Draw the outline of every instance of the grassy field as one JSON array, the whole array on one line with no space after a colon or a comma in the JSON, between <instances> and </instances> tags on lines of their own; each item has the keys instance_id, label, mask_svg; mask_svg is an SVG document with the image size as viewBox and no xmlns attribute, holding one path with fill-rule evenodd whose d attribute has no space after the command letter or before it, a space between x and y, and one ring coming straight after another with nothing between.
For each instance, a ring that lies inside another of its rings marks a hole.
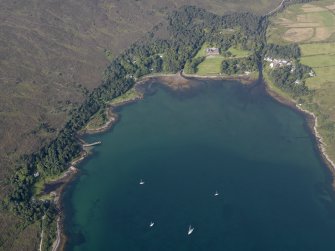
<instances>
[{"instance_id":1,"label":"grassy field","mask_svg":"<svg viewBox=\"0 0 335 251\"><path fill-rule=\"evenodd\" d=\"M299 43L305 43L327 41L335 41L335 17L334 0L323 0L321 1L317 1L306 4L293 5L288 7L284 12L278 14L271 19L271 24L268 30L267 36L270 43L278 43L282 44L294 42Z\"/></svg>"},{"instance_id":2,"label":"grassy field","mask_svg":"<svg viewBox=\"0 0 335 251\"><path fill-rule=\"evenodd\" d=\"M198 65L196 74L201 75L216 75L220 73L221 71L221 64L224 57L220 56L211 56L207 57L206 56L206 48L213 47L217 46L216 45L212 45L206 42L202 45L202 46L197 53L194 58L202 57L206 57L204 61Z\"/></svg>"},{"instance_id":3,"label":"grassy field","mask_svg":"<svg viewBox=\"0 0 335 251\"><path fill-rule=\"evenodd\" d=\"M276 7L282 0L253 0L251 5L249 0L178 0L166 0L162 1L152 0L139 1L99 0L94 1L86 0L58 0L58 2L38 0L21 1L1 0L0 5L0 84L1 88L0 97L0 198L4 198L10 189L4 180L13 174L16 160L23 154L30 154L49 142L56 136L57 132L64 124L72 107L78 106L84 100L86 91L90 91L101 83L103 72L111 57L117 55L135 41L139 39L157 24L163 21L169 12L186 4L190 4L205 8L219 14L232 11L251 11L258 14L263 14ZM40 228L33 225L23 229L17 226L25 224L20 220L0 210L0 250L36 250L38 245ZM163 29L159 34L163 37L168 35Z\"/></svg>"},{"instance_id":4,"label":"grassy field","mask_svg":"<svg viewBox=\"0 0 335 251\"><path fill-rule=\"evenodd\" d=\"M212 55L214 56L207 56L206 58L203 62L198 65L198 69L196 73L196 74L204 76L209 75L217 75L221 73L221 64L224 59L228 59L230 58L226 57L220 55L216 56ZM233 55L230 57L239 58L246 57L250 55L250 51L240 49L235 47L232 47L227 50ZM217 45L212 45L206 42L202 46L197 53L194 58L202 57L206 57L206 48L210 47L214 47Z\"/></svg>"},{"instance_id":5,"label":"grassy field","mask_svg":"<svg viewBox=\"0 0 335 251\"><path fill-rule=\"evenodd\" d=\"M327 146L327 153L334 161L335 157L335 63L335 2L327 0L312 2L308 4L300 4L291 6L278 15L272 18L267 34L269 42L280 44L296 42L299 44L302 54L301 59L301 63L310 66L317 75L307 79L306 84L310 90L313 90L313 94L303 100L303 106L317 115L319 124L318 130L324 139ZM299 31L309 28L313 30L310 36L298 36ZM289 32L293 29L297 29L298 33L294 35Z\"/></svg>"},{"instance_id":6,"label":"grassy field","mask_svg":"<svg viewBox=\"0 0 335 251\"><path fill-rule=\"evenodd\" d=\"M245 50L233 47L232 47L227 50L231 53L232 53L232 56L238 58L246 57L250 55L251 54L250 51Z\"/></svg>"},{"instance_id":7,"label":"grassy field","mask_svg":"<svg viewBox=\"0 0 335 251\"><path fill-rule=\"evenodd\" d=\"M195 58L201 57L205 57L206 55L206 48L212 47L215 45L210 45L209 43L205 42L194 57Z\"/></svg>"},{"instance_id":8,"label":"grassy field","mask_svg":"<svg viewBox=\"0 0 335 251\"><path fill-rule=\"evenodd\" d=\"M221 71L221 64L224 57L220 56L210 56L206 58L205 61L198 65L198 69L197 74L200 75L216 75L220 73Z\"/></svg>"},{"instance_id":9,"label":"grassy field","mask_svg":"<svg viewBox=\"0 0 335 251\"><path fill-rule=\"evenodd\" d=\"M308 56L303 56L301 60L302 63L310 66L315 68L326 67L335 66L334 55L330 54L329 55L327 51L325 51L325 54L319 55L315 55L311 56L307 55ZM319 45L322 46L322 44ZM334 45L335 47L335 44Z\"/></svg>"},{"instance_id":10,"label":"grassy field","mask_svg":"<svg viewBox=\"0 0 335 251\"><path fill-rule=\"evenodd\" d=\"M335 43L329 44L324 44L321 43L317 44L304 44L300 46L302 54L301 62L312 67L316 74L316 76L308 79L307 84L309 88L316 91L316 95L315 102L317 102L321 109L324 110L335 122L335 55L334 51ZM317 45L318 49L315 48Z\"/></svg>"}]
</instances>

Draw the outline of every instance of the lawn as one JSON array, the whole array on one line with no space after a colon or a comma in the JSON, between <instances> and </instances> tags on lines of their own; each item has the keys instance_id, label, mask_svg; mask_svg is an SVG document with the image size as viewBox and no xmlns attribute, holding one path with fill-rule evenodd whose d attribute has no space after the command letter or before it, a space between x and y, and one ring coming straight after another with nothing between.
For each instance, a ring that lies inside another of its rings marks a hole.
<instances>
[{"instance_id":1,"label":"lawn","mask_svg":"<svg viewBox=\"0 0 335 251\"><path fill-rule=\"evenodd\" d=\"M205 61L198 65L198 69L197 74L202 75L216 75L220 73L221 71L221 64L224 58L225 57L219 56L212 56L206 58Z\"/></svg>"},{"instance_id":2,"label":"lawn","mask_svg":"<svg viewBox=\"0 0 335 251\"><path fill-rule=\"evenodd\" d=\"M231 47L227 50L230 52L231 52L234 57L236 57L240 58L249 56L251 53L250 51L241 49L235 47Z\"/></svg>"},{"instance_id":3,"label":"lawn","mask_svg":"<svg viewBox=\"0 0 335 251\"><path fill-rule=\"evenodd\" d=\"M206 56L206 48L212 47L214 47L209 44L210 43L205 42L194 57L195 58L202 57Z\"/></svg>"},{"instance_id":4,"label":"lawn","mask_svg":"<svg viewBox=\"0 0 335 251\"><path fill-rule=\"evenodd\" d=\"M208 56L203 62L198 65L198 69L197 74L200 75L216 75L220 73L221 71L221 64L224 59L228 58L223 56L219 55L221 56ZM240 49L236 47L232 47L227 50L233 54L231 55L235 58L241 58L246 57L250 55L250 51ZM202 46L197 53L194 58L201 57L205 57L206 55L206 51L205 53L206 48L211 47L215 47L215 45L212 45L206 42Z\"/></svg>"}]
</instances>

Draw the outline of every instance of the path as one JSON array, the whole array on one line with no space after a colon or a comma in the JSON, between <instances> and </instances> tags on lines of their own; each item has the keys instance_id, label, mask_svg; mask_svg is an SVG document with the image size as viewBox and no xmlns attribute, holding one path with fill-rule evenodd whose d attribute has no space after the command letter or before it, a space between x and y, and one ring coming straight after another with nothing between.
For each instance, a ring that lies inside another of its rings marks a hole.
<instances>
[{"instance_id":1,"label":"path","mask_svg":"<svg viewBox=\"0 0 335 251\"><path fill-rule=\"evenodd\" d=\"M39 247L39 251L42 251L43 240L44 236L43 221L45 218L45 214L42 218L42 228L41 235L41 239Z\"/></svg>"},{"instance_id":2,"label":"path","mask_svg":"<svg viewBox=\"0 0 335 251\"><path fill-rule=\"evenodd\" d=\"M280 9L284 4L284 3L290 1L288 0L282 0L282 1L279 6L278 6L274 9L267 13L265 16L270 16L271 15Z\"/></svg>"},{"instance_id":3,"label":"path","mask_svg":"<svg viewBox=\"0 0 335 251\"><path fill-rule=\"evenodd\" d=\"M53 245L52 251L57 251L60 243L60 238L61 240L60 235L61 235L60 228L60 218L58 218L57 221L57 237Z\"/></svg>"},{"instance_id":4,"label":"path","mask_svg":"<svg viewBox=\"0 0 335 251\"><path fill-rule=\"evenodd\" d=\"M83 147L88 147L98 145L102 143L101 141L98 141L93 143L87 144L83 144Z\"/></svg>"}]
</instances>

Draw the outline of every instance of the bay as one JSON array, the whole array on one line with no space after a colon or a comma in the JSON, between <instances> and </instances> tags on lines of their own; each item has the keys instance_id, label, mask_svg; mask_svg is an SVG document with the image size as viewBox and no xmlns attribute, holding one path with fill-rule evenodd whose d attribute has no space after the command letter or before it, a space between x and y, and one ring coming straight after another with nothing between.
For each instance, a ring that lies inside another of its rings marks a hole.
<instances>
[{"instance_id":1,"label":"bay","mask_svg":"<svg viewBox=\"0 0 335 251\"><path fill-rule=\"evenodd\" d=\"M65 230L69 239L66 250L230 250L234 251L263 250L335 250L335 212L330 173L317 152L314 140L308 129L306 121L301 114L275 101L267 95L261 82L243 86L240 82L210 80L187 91L170 91L158 83L147 87L148 93L144 99L119 109L120 120L113 129L102 134L85 137L88 142L102 140L102 144L94 149L93 154L79 166L80 174L67 188L63 200L65 215ZM192 235L186 234L190 225L195 228ZM153 227L149 227L150 221L155 223ZM142 178L145 184L138 184ZM219 196L213 196L218 190Z\"/></svg>"}]
</instances>

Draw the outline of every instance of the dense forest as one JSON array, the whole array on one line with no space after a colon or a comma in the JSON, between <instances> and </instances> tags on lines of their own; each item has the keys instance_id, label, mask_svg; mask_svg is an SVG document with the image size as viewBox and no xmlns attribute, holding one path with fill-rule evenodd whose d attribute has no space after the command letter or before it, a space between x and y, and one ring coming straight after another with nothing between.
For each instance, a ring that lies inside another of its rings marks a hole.
<instances>
[{"instance_id":1,"label":"dense forest","mask_svg":"<svg viewBox=\"0 0 335 251\"><path fill-rule=\"evenodd\" d=\"M265 50L264 51L266 56L275 58L290 59L296 59L300 58L301 54L299 46L296 44L284 45L268 44L265 48Z\"/></svg>"},{"instance_id":2,"label":"dense forest","mask_svg":"<svg viewBox=\"0 0 335 251\"><path fill-rule=\"evenodd\" d=\"M296 97L309 94L310 92L306 85L305 86L304 80L308 77L309 77L308 73L310 72L311 68L307 66L298 63L295 65L295 69L293 72L291 66L287 66L272 70L269 75L271 79L275 85Z\"/></svg>"},{"instance_id":3,"label":"dense forest","mask_svg":"<svg viewBox=\"0 0 335 251\"><path fill-rule=\"evenodd\" d=\"M57 138L34 154L29 156L24 156L17 164L16 174L8 181L12 188L12 193L2 201L1 206L13 212L20 217L24 218L28 224L40 219L45 215L47 219L46 224L51 224L57 212L53 202L37 200L33 192L33 186L37 181L46 177L58 175L68 168L71 161L81 153L82 149L77 137L77 132L84 127L93 115L106 107L108 101L121 95L130 89L139 77L152 73L163 72L175 73L185 68L190 73L196 72L196 68L205 58L192 59L205 42L217 45L223 52L232 46L238 44L244 49L252 51L252 55L243 59L237 59L225 60L222 65L222 71L227 74L236 74L251 69L256 71L265 54L275 57L291 57L295 59L299 59L300 53L298 46L279 47L274 45L266 45L265 34L268 19L248 13L238 13L219 16L192 6L188 6L172 13L168 18L168 29L171 38L163 40L150 35L150 39L145 39L134 44L111 62L105 71L103 80L100 86L87 95L85 102L70 112L68 121L62 130L58 134ZM297 79L303 79L309 70L298 63L294 75L292 75L290 69L284 67L272 72L271 76L282 88L291 90L295 93L304 93L308 91L304 85L291 84ZM224 33L224 29L233 29L234 33ZM35 173L40 174L35 177Z\"/></svg>"},{"instance_id":4,"label":"dense forest","mask_svg":"<svg viewBox=\"0 0 335 251\"><path fill-rule=\"evenodd\" d=\"M257 62L258 62L254 55L246 58L240 58L224 60L222 63L222 72L228 75L242 74L248 71L250 72L259 70L258 69L258 65Z\"/></svg>"}]
</instances>

